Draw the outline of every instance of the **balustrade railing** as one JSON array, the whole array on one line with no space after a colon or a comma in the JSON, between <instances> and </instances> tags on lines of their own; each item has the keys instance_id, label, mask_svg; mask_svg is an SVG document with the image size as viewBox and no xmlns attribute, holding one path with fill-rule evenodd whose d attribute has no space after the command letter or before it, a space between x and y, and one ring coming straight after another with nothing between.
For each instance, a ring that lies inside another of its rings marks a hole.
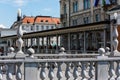
<instances>
[{"instance_id":1,"label":"balustrade railing","mask_svg":"<svg viewBox=\"0 0 120 80\"><path fill-rule=\"evenodd\" d=\"M31 58L27 57L29 58L19 59L10 59L0 60L0 79L3 80L119 80L120 78L120 57L116 57L100 58L67 58L49 59L43 59Z\"/></svg>"}]
</instances>

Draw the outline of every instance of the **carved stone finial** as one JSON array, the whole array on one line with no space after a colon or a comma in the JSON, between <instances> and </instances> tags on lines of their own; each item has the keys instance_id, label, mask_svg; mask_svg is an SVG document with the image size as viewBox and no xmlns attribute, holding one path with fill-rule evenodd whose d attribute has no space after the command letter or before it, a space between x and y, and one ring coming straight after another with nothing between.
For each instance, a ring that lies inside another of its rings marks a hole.
<instances>
[{"instance_id":1,"label":"carved stone finial","mask_svg":"<svg viewBox=\"0 0 120 80\"><path fill-rule=\"evenodd\" d=\"M100 48L99 47L98 52L101 56L105 56L105 49L104 48Z\"/></svg>"},{"instance_id":2,"label":"carved stone finial","mask_svg":"<svg viewBox=\"0 0 120 80\"><path fill-rule=\"evenodd\" d=\"M9 50L10 53L12 53L16 50L12 47L10 47Z\"/></svg>"},{"instance_id":3,"label":"carved stone finial","mask_svg":"<svg viewBox=\"0 0 120 80\"><path fill-rule=\"evenodd\" d=\"M110 48L108 47L106 47L106 52L109 52L110 50Z\"/></svg>"},{"instance_id":4,"label":"carved stone finial","mask_svg":"<svg viewBox=\"0 0 120 80\"><path fill-rule=\"evenodd\" d=\"M65 52L65 48L63 47L61 47L60 50L61 52Z\"/></svg>"},{"instance_id":5,"label":"carved stone finial","mask_svg":"<svg viewBox=\"0 0 120 80\"><path fill-rule=\"evenodd\" d=\"M35 53L34 49L30 48L27 50L27 52L29 55L29 57L34 58L33 54Z\"/></svg>"},{"instance_id":6,"label":"carved stone finial","mask_svg":"<svg viewBox=\"0 0 120 80\"><path fill-rule=\"evenodd\" d=\"M106 54L106 55L110 55L110 48L108 47L105 48Z\"/></svg>"}]
</instances>

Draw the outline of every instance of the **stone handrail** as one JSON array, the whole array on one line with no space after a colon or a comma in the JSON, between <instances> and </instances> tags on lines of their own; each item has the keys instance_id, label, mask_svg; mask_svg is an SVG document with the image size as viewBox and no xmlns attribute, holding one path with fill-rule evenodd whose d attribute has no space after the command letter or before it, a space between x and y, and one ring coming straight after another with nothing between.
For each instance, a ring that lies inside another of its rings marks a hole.
<instances>
[{"instance_id":1,"label":"stone handrail","mask_svg":"<svg viewBox=\"0 0 120 80\"><path fill-rule=\"evenodd\" d=\"M115 79L119 80L120 79L116 79L120 77L119 73L120 67L120 57L111 57L97 58L99 57L93 58L61 58L61 57L57 59L39 59L26 57L25 59L10 59L0 60L0 74L1 80L10 80L7 78L11 78L11 80L67 80L78 80L76 79L85 80L83 79L88 80L90 79L95 80L106 80L114 78ZM103 71L102 74L98 71ZM6 70L2 70L5 68L6 68ZM117 65L114 65L115 64ZM6 66L8 67L5 67ZM107 76L104 76L105 75Z\"/></svg>"}]
</instances>

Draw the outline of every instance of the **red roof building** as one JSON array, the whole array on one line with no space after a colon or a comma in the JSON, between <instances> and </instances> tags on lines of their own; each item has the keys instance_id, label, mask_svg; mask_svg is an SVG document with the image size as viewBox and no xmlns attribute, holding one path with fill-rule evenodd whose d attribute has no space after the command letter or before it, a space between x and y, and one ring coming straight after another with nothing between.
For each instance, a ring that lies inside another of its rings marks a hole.
<instances>
[{"instance_id":1,"label":"red roof building","mask_svg":"<svg viewBox=\"0 0 120 80\"><path fill-rule=\"evenodd\" d=\"M60 18L53 17L49 16L35 16L37 17L29 16L24 16L22 20L22 24L21 24L24 30L26 30L28 32L40 31L50 29L55 29L60 27ZM20 21L16 21L16 23L15 21L11 28L14 29L18 27L18 22Z\"/></svg>"}]
</instances>

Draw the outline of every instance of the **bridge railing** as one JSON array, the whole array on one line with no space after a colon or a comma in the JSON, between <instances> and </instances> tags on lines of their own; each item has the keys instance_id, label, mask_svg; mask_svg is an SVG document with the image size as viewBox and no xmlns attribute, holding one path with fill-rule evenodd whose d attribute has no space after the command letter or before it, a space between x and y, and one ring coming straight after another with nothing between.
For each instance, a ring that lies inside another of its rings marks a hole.
<instances>
[{"instance_id":1,"label":"bridge railing","mask_svg":"<svg viewBox=\"0 0 120 80\"><path fill-rule=\"evenodd\" d=\"M0 80L120 80L120 57L118 56L106 56L103 48L100 48L99 53L99 55L94 55L92 54L90 55L95 57L80 57L83 56L87 56L91 54L75 54L74 58L73 55L74 54L65 54L64 50L63 50L58 54L54 55L50 54L49 55L47 54L45 59L45 55L32 55L35 53L34 50L30 49L28 51L28 55L22 54L17 54L11 51L8 56L1 56L0 59ZM43 57L44 58L39 58L39 57Z\"/></svg>"}]
</instances>

